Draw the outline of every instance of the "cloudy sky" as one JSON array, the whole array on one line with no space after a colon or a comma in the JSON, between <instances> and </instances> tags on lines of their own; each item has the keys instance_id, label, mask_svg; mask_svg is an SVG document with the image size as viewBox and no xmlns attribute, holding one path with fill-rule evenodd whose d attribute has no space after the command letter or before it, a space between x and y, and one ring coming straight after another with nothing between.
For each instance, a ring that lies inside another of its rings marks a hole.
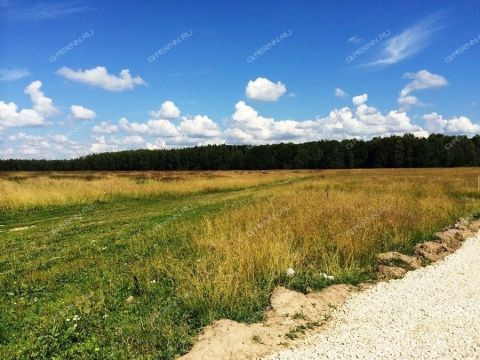
<instances>
[{"instance_id":1,"label":"cloudy sky","mask_svg":"<svg viewBox=\"0 0 480 360\"><path fill-rule=\"evenodd\" d=\"M294 0L229 2L213 0L120 1L68 1L0 0L0 158L69 158L95 152L142 148L170 148L209 144L255 144L310 141L322 139L367 138L407 133L423 136L433 133L473 135L480 132L480 28L478 21L478 1L338 1Z\"/></svg>"}]
</instances>

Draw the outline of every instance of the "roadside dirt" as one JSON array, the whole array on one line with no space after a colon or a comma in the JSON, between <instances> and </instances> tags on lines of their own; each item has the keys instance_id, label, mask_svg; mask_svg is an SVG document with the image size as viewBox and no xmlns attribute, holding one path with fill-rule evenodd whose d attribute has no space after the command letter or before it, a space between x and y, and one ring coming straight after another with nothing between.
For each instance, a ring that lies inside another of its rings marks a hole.
<instances>
[{"instance_id":1,"label":"roadside dirt","mask_svg":"<svg viewBox=\"0 0 480 360\"><path fill-rule=\"evenodd\" d=\"M275 288L271 296L270 305L264 321L260 323L248 324L240 323L230 320L220 320L205 328L190 352L179 359L183 360L214 359L256 359L294 344L307 335L317 332L329 319L331 314L336 307L343 305L351 294L375 285L367 284L356 287L343 284L330 286L318 292L304 294L289 290L283 287ZM461 218L454 226L436 234L436 240L416 245L413 256L392 252L378 254L378 281L384 281L403 277L408 271L415 270L432 262L440 260L460 247L462 241L476 233L480 228L480 220L475 220L469 223Z\"/></svg>"},{"instance_id":2,"label":"roadside dirt","mask_svg":"<svg viewBox=\"0 0 480 360\"><path fill-rule=\"evenodd\" d=\"M271 309L267 312L265 321L260 323L248 324L239 323L231 320L220 320L205 328L197 343L190 352L181 358L185 360L190 359L250 359L262 356L291 344L293 340L312 332L327 321L332 310L343 303L354 288L347 285L332 285L319 292L311 293L306 295L280 287L275 289L271 296L270 305Z\"/></svg>"}]
</instances>

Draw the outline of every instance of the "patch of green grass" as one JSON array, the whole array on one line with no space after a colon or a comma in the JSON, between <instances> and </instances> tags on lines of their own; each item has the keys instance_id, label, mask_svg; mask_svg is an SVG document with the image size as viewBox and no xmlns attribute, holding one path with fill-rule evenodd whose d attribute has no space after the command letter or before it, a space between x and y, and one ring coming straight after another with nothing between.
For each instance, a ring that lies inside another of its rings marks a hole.
<instances>
[{"instance_id":1,"label":"patch of green grass","mask_svg":"<svg viewBox=\"0 0 480 360\"><path fill-rule=\"evenodd\" d=\"M300 336L305 334L307 330L311 330L321 325L319 324L321 323L314 321L310 321L304 324L298 325L297 325L290 329L288 333L284 335L286 336L285 337L291 340L295 340L296 339Z\"/></svg>"},{"instance_id":2,"label":"patch of green grass","mask_svg":"<svg viewBox=\"0 0 480 360\"><path fill-rule=\"evenodd\" d=\"M181 224L197 225L202 218L233 208L243 206L261 194L254 193L259 187L243 190L236 189L204 192L192 195L167 195L136 199L121 198L108 202L93 202L85 212L85 205L59 206L8 212L3 211L0 238L0 311L0 359L26 358L45 359L78 357L95 359L120 358L172 358L187 351L200 330L214 319L228 317L243 321L255 321L262 317L268 298L268 294L257 303L239 307L233 312L229 307L210 309L203 304L186 304L176 293L177 282L162 265L176 259L185 267L192 269L201 256L192 245L189 238L180 236L176 228ZM8 229L29 225L34 227L13 233ZM135 297L132 303L125 302L129 296ZM73 322L73 316L78 316L80 320Z\"/></svg>"}]
</instances>

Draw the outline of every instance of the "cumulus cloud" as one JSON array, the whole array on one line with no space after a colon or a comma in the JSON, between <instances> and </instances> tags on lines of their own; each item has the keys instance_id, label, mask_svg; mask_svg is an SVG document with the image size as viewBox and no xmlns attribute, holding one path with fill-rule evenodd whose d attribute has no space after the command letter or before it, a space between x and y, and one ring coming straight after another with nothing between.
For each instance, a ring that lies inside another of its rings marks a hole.
<instances>
[{"instance_id":1,"label":"cumulus cloud","mask_svg":"<svg viewBox=\"0 0 480 360\"><path fill-rule=\"evenodd\" d=\"M47 117L52 116L58 113L58 111L54 105L52 99L46 96L41 90L42 82L37 80L29 84L25 89L25 93L30 96L32 103L32 108L18 110L18 106L14 102L7 103L3 101L0 101L0 130L5 128L33 126L44 125Z\"/></svg>"},{"instance_id":2,"label":"cumulus cloud","mask_svg":"<svg viewBox=\"0 0 480 360\"><path fill-rule=\"evenodd\" d=\"M335 91L335 96L338 97L347 97L348 95L349 94L340 88L336 88Z\"/></svg>"},{"instance_id":3,"label":"cumulus cloud","mask_svg":"<svg viewBox=\"0 0 480 360\"><path fill-rule=\"evenodd\" d=\"M95 153L108 152L121 150L117 144L111 143L107 143L106 137L102 135L100 136L94 137L94 141L90 144L89 150L91 153Z\"/></svg>"},{"instance_id":4,"label":"cumulus cloud","mask_svg":"<svg viewBox=\"0 0 480 360\"><path fill-rule=\"evenodd\" d=\"M206 116L198 115L192 118L183 117L183 118L180 124L179 129L182 133L189 137L200 138L209 138L221 136L221 132L215 122Z\"/></svg>"},{"instance_id":5,"label":"cumulus cloud","mask_svg":"<svg viewBox=\"0 0 480 360\"><path fill-rule=\"evenodd\" d=\"M88 84L97 87L110 91L120 92L118 91L130 90L139 85L146 85L145 81L139 76L132 77L128 69L123 69L118 76L109 74L106 68L102 66L99 66L94 68L85 70L73 70L67 67L60 68L56 73L70 80Z\"/></svg>"},{"instance_id":6,"label":"cumulus cloud","mask_svg":"<svg viewBox=\"0 0 480 360\"><path fill-rule=\"evenodd\" d=\"M0 82L13 81L26 77L30 75L29 71L25 69L0 69Z\"/></svg>"},{"instance_id":7,"label":"cumulus cloud","mask_svg":"<svg viewBox=\"0 0 480 360\"><path fill-rule=\"evenodd\" d=\"M0 157L5 158L26 158L24 159L39 158L53 159L58 158L70 158L82 155L88 153L88 147L84 145L71 140L66 136L62 134L40 135L33 135L22 132L8 136L8 141L14 143L14 147L10 147L0 153Z\"/></svg>"},{"instance_id":8,"label":"cumulus cloud","mask_svg":"<svg viewBox=\"0 0 480 360\"><path fill-rule=\"evenodd\" d=\"M253 107L242 101L237 102L233 113L222 128L207 115L183 116L177 121L161 118L150 118L144 121L132 121L124 117L115 124L104 121L91 129L92 136L89 142L81 144L71 140L66 135L60 134L44 136L21 133L3 138L1 157L33 158L72 157L94 152L115 151L140 148L163 149L212 144L269 144L283 142L292 142L296 143L326 139L342 140L348 138L369 139L376 136L400 135L408 133L424 137L430 133L457 134L475 134L480 132L480 125L474 123L464 116L454 117L446 119L441 115L434 113L424 115L422 126L414 123L405 111L393 110L383 113L376 108L368 104L368 93L352 97L353 106L331 110L326 116L306 120L278 119L262 115ZM37 101L39 96L32 96L34 104L42 104L36 109L27 109L37 114L41 111L49 113L48 101ZM413 91L425 88L425 82L412 82L408 91ZM28 89L30 94L39 95L40 89L37 85ZM437 84L440 82L434 78L429 84ZM418 79L412 75L411 80Z\"/></svg>"},{"instance_id":9,"label":"cumulus cloud","mask_svg":"<svg viewBox=\"0 0 480 360\"><path fill-rule=\"evenodd\" d=\"M53 102L51 98L45 96L41 90L42 82L37 80L28 85L25 91L26 94L30 95L33 105L33 109L38 113L44 116L51 116L57 114L58 110L53 106Z\"/></svg>"},{"instance_id":10,"label":"cumulus cloud","mask_svg":"<svg viewBox=\"0 0 480 360\"><path fill-rule=\"evenodd\" d=\"M279 81L275 83L266 78L262 77L259 77L255 80L250 80L247 85L245 91L246 96L250 99L262 101L277 101L281 96L285 94L287 90L284 84Z\"/></svg>"},{"instance_id":11,"label":"cumulus cloud","mask_svg":"<svg viewBox=\"0 0 480 360\"><path fill-rule=\"evenodd\" d=\"M180 113L180 109L176 106L174 102L168 100L163 103L158 111L151 111L149 115L156 119L160 118L169 119L174 119L179 117L181 112Z\"/></svg>"},{"instance_id":12,"label":"cumulus cloud","mask_svg":"<svg viewBox=\"0 0 480 360\"><path fill-rule=\"evenodd\" d=\"M147 142L146 147L149 150L153 150L164 149L168 147L166 143L163 139L157 139L152 142Z\"/></svg>"},{"instance_id":13,"label":"cumulus cloud","mask_svg":"<svg viewBox=\"0 0 480 360\"><path fill-rule=\"evenodd\" d=\"M410 133L420 137L428 136L429 131L453 134L462 132L473 133L479 130L477 125L462 117L446 120L436 113L424 116L427 123L440 124L436 129L429 125L425 128L412 122L407 113L400 110L393 110L383 113L376 108L367 104L368 94L363 94L353 98L354 106L334 109L326 116L302 121L290 119L280 120L261 115L256 109L242 101L236 102L235 109L224 129L220 128L216 122L204 115L198 115L191 117L184 116L178 124L166 119L149 119L143 122L131 121L125 118L121 118L116 128L127 135L117 134L113 136L95 136L90 146L90 152L112 151L136 148L161 149L210 144L269 144L283 142L292 142L296 143L326 139L335 139L339 140L350 138L369 139L376 136L400 135ZM110 127L102 123L93 133L108 135L107 131L99 130Z\"/></svg>"},{"instance_id":14,"label":"cumulus cloud","mask_svg":"<svg viewBox=\"0 0 480 360\"><path fill-rule=\"evenodd\" d=\"M146 147L145 141L143 137L139 135L131 135L120 137L116 136L112 136L107 138L103 135L99 136L92 136L93 141L90 145L89 150L93 153L117 151L122 150L139 148Z\"/></svg>"},{"instance_id":15,"label":"cumulus cloud","mask_svg":"<svg viewBox=\"0 0 480 360\"><path fill-rule=\"evenodd\" d=\"M389 39L385 42L380 54L377 59L364 65L370 67L386 66L394 64L411 57L431 43L434 34L442 28L442 20L445 17L438 13L432 15L415 25L405 30L400 34Z\"/></svg>"},{"instance_id":16,"label":"cumulus cloud","mask_svg":"<svg viewBox=\"0 0 480 360\"><path fill-rule=\"evenodd\" d=\"M197 115L193 117L182 117L180 124L176 125L169 120L163 119L150 119L144 123L132 122L125 118L119 119L119 128L124 131L130 134L138 134L152 136L156 136L168 139L172 142L181 144L182 142L189 143L204 141L200 139L219 137L222 133L216 123L208 117L203 115Z\"/></svg>"},{"instance_id":17,"label":"cumulus cloud","mask_svg":"<svg viewBox=\"0 0 480 360\"><path fill-rule=\"evenodd\" d=\"M168 120L162 119L150 119L144 123L135 122L131 122L126 118L121 118L119 121L119 128L124 131L131 134L140 134L145 135L156 136L171 137L178 136L178 131L175 125Z\"/></svg>"},{"instance_id":18,"label":"cumulus cloud","mask_svg":"<svg viewBox=\"0 0 480 360\"><path fill-rule=\"evenodd\" d=\"M114 133L118 131L118 127L115 125L108 122L103 121L100 125L97 125L92 128L92 133L99 134L110 134Z\"/></svg>"},{"instance_id":19,"label":"cumulus cloud","mask_svg":"<svg viewBox=\"0 0 480 360\"><path fill-rule=\"evenodd\" d=\"M129 133L133 133L144 134L148 133L149 129L148 125L143 123L134 122L130 122L127 118L123 117L119 120L119 127L120 129Z\"/></svg>"},{"instance_id":20,"label":"cumulus cloud","mask_svg":"<svg viewBox=\"0 0 480 360\"><path fill-rule=\"evenodd\" d=\"M232 122L232 127L226 130L226 136L233 142L250 143L255 144L269 142L274 142L280 140L300 138L306 136L306 129L303 128L301 123L291 120L285 120L277 121L274 119L261 116L255 109L248 105L243 101L238 101L235 107L235 111L231 118Z\"/></svg>"},{"instance_id":21,"label":"cumulus cloud","mask_svg":"<svg viewBox=\"0 0 480 360\"><path fill-rule=\"evenodd\" d=\"M225 132L226 138L232 143L245 143L249 144L272 143L285 141L298 142L312 141L321 139L370 138L374 136L384 136L407 133L411 133L417 136L427 136L427 132L418 125L413 124L405 112L394 110L384 115L377 109L366 104L368 94L363 94L355 98L356 109L347 107L332 110L327 116L305 121L289 120L277 120L259 115L255 109L241 101L236 104L236 109L231 118L231 125Z\"/></svg>"},{"instance_id":22,"label":"cumulus cloud","mask_svg":"<svg viewBox=\"0 0 480 360\"><path fill-rule=\"evenodd\" d=\"M480 132L480 126L471 122L471 120L464 116L457 117L453 117L450 119L444 119L443 116L435 112L431 112L433 113L423 115L423 118L426 123L426 129L433 133L440 133L454 135L466 134L470 135L474 135Z\"/></svg>"},{"instance_id":23,"label":"cumulus cloud","mask_svg":"<svg viewBox=\"0 0 480 360\"><path fill-rule=\"evenodd\" d=\"M448 81L442 76L437 74L434 74L426 70L421 70L416 73L405 73L403 76L404 79L412 79L401 91L398 99L398 103L404 108L408 108L412 106L418 106L425 105L415 96L411 95L411 93L416 91L425 89L442 87L448 85Z\"/></svg>"},{"instance_id":24,"label":"cumulus cloud","mask_svg":"<svg viewBox=\"0 0 480 360\"><path fill-rule=\"evenodd\" d=\"M71 108L71 116L77 119L82 120L92 120L96 117L96 113L92 110L84 107L80 105L72 105Z\"/></svg>"},{"instance_id":25,"label":"cumulus cloud","mask_svg":"<svg viewBox=\"0 0 480 360\"><path fill-rule=\"evenodd\" d=\"M364 93L364 94L356 96L352 98L352 101L355 106L358 106L364 103L368 100L368 94Z\"/></svg>"}]
</instances>

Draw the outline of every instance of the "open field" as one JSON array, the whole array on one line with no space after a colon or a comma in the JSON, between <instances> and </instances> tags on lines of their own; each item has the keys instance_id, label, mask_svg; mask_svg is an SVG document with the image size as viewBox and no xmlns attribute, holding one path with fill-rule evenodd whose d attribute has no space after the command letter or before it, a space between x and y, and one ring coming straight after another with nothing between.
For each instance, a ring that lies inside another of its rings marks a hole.
<instances>
[{"instance_id":1,"label":"open field","mask_svg":"<svg viewBox=\"0 0 480 360\"><path fill-rule=\"evenodd\" d=\"M434 232L464 216L476 216L480 206L480 195L477 182L479 171L474 168L449 169L407 169L235 172L55 173L0 173L0 358L90 358L95 359L170 358L188 351L200 330L215 319L226 318L248 322L261 320L272 289L280 284L301 291L322 288L335 282L356 283L372 278L375 271L375 254L390 250L411 251L414 244L430 238ZM290 278L286 276L287 267L297 272ZM334 276L334 280L323 278L322 272Z\"/></svg>"}]
</instances>

